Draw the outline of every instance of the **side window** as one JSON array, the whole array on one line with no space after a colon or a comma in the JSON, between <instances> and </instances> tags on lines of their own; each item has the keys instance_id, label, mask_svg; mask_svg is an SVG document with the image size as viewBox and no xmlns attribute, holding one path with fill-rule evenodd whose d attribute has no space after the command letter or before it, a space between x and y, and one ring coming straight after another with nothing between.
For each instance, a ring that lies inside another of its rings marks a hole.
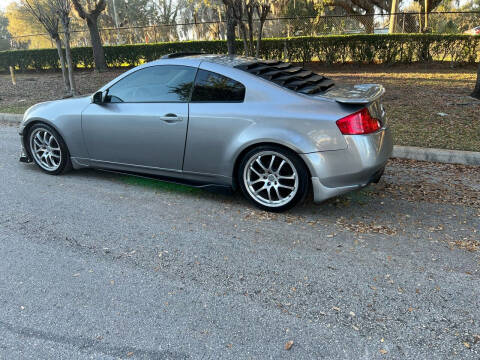
<instances>
[{"instance_id":1,"label":"side window","mask_svg":"<svg viewBox=\"0 0 480 360\"><path fill-rule=\"evenodd\" d=\"M193 83L197 69L192 67L171 65L159 65L145 68L137 71L127 76L116 83L108 89L108 99L112 102L140 103L145 102L188 102L189 100Z\"/></svg>"},{"instance_id":2,"label":"side window","mask_svg":"<svg viewBox=\"0 0 480 360\"><path fill-rule=\"evenodd\" d=\"M216 73L200 69L197 74L191 101L194 102L243 102L245 95L245 89L244 85L234 80Z\"/></svg>"}]
</instances>

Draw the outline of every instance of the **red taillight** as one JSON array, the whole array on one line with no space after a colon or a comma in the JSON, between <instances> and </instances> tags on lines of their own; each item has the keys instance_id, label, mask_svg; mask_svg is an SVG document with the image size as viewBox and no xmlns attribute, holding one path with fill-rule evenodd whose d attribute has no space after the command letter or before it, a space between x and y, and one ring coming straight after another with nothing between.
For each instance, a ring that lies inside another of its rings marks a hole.
<instances>
[{"instance_id":1,"label":"red taillight","mask_svg":"<svg viewBox=\"0 0 480 360\"><path fill-rule=\"evenodd\" d=\"M382 127L378 119L372 118L367 108L361 110L336 121L336 123L342 134L347 135L353 135L366 134L374 132L380 129Z\"/></svg>"}]
</instances>

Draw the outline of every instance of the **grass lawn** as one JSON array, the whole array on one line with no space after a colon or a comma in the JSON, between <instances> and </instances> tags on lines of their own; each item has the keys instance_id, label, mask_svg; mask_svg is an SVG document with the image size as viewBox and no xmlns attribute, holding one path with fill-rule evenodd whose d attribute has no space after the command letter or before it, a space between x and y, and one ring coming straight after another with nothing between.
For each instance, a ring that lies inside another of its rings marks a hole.
<instances>
[{"instance_id":1,"label":"grass lawn","mask_svg":"<svg viewBox=\"0 0 480 360\"><path fill-rule=\"evenodd\" d=\"M400 65L387 67L382 65L344 65L328 66L311 63L306 66L339 82L350 83L382 83L387 91L384 97L384 101L390 124L394 132L395 144L415 146L476 151L480 151L480 101L476 101L468 96L474 87L476 72L475 66L451 68L447 65ZM0 75L0 112L21 113L36 102L60 98L62 88L62 82L60 73L29 73L17 75L17 86L11 84L9 74ZM90 71L80 71L76 73L76 81L81 94L90 93L125 70L111 70L103 73L97 73Z\"/></svg>"}]
</instances>

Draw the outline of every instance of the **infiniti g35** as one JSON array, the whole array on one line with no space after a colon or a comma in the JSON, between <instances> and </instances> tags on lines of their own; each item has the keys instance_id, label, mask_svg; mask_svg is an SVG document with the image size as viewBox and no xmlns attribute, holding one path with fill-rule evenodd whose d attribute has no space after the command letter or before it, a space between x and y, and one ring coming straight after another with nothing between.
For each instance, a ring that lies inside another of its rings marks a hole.
<instances>
[{"instance_id":1,"label":"infiniti g35","mask_svg":"<svg viewBox=\"0 0 480 360\"><path fill-rule=\"evenodd\" d=\"M371 84L342 86L321 75L289 63L219 55L198 55L172 54L129 70L104 86L91 96L39 103L27 110L20 127L23 150L21 161L34 161L45 173L57 175L69 170L88 167L153 176L197 186L221 186L235 189L240 188L244 195L260 208L272 211L283 211L302 201L311 188L316 203L379 180L392 149L392 139L381 100L384 90L381 85Z\"/></svg>"}]
</instances>

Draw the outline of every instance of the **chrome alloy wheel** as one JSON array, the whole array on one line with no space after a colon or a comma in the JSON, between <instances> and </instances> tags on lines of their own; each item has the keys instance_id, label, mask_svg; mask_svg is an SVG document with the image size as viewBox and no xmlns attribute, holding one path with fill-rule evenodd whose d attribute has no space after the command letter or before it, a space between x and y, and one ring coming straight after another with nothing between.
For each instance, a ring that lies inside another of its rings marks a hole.
<instances>
[{"instance_id":1,"label":"chrome alloy wheel","mask_svg":"<svg viewBox=\"0 0 480 360\"><path fill-rule=\"evenodd\" d=\"M250 196L259 203L268 207L280 207L290 202L297 193L299 185L298 173L295 167L289 159L280 153L273 151L263 151L254 155L248 160L244 169L243 180L246 188Z\"/></svg>"},{"instance_id":2,"label":"chrome alloy wheel","mask_svg":"<svg viewBox=\"0 0 480 360\"><path fill-rule=\"evenodd\" d=\"M59 143L53 134L45 128L36 128L30 135L30 147L32 155L39 166L49 172L57 170L61 164L62 154Z\"/></svg>"}]
</instances>

